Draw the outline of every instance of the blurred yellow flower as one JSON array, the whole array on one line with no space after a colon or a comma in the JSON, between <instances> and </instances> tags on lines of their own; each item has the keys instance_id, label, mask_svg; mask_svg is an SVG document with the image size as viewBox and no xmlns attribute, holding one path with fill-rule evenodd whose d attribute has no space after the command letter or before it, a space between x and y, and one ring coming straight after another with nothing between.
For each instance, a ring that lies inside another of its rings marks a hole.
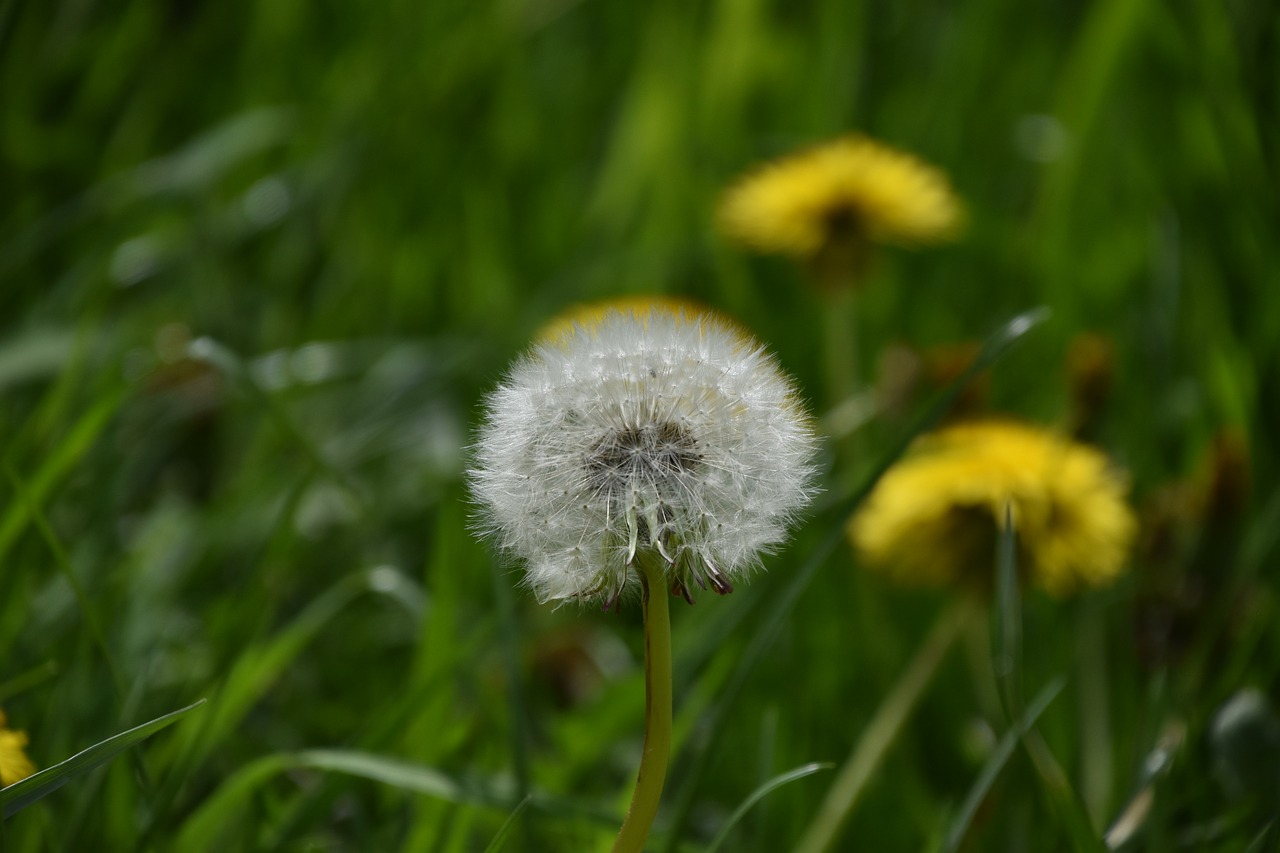
<instances>
[{"instance_id":1,"label":"blurred yellow flower","mask_svg":"<svg viewBox=\"0 0 1280 853\"><path fill-rule=\"evenodd\" d=\"M1124 569L1137 525L1125 498L1127 484L1099 450L1032 427L1002 420L956 425L919 439L910 454L883 477L861 510L850 522L849 534L864 563L905 581L928 584L974 584L988 588L994 575L997 535L1009 506L1018 538L1018 564L1023 577L1060 597L1081 587L1106 585Z\"/></svg>"},{"instance_id":2,"label":"blurred yellow flower","mask_svg":"<svg viewBox=\"0 0 1280 853\"><path fill-rule=\"evenodd\" d=\"M541 327L534 336L536 341L551 343L575 333L577 326L590 329L599 325L611 312L628 313L641 317L647 317L652 309L658 309L678 318L719 317L712 309L692 299L654 294L641 294L616 297L590 302L571 305Z\"/></svg>"},{"instance_id":3,"label":"blurred yellow flower","mask_svg":"<svg viewBox=\"0 0 1280 853\"><path fill-rule=\"evenodd\" d=\"M850 135L764 165L726 190L718 210L718 226L727 237L759 252L787 254L822 265L862 263L869 241L911 246L950 239L958 233L962 219L962 208L943 173L908 154L859 135Z\"/></svg>"},{"instance_id":4,"label":"blurred yellow flower","mask_svg":"<svg viewBox=\"0 0 1280 853\"><path fill-rule=\"evenodd\" d=\"M6 728L6 717L0 710L0 787L11 785L35 773L35 767L25 754L24 749L28 741L24 732L10 730Z\"/></svg>"}]
</instances>

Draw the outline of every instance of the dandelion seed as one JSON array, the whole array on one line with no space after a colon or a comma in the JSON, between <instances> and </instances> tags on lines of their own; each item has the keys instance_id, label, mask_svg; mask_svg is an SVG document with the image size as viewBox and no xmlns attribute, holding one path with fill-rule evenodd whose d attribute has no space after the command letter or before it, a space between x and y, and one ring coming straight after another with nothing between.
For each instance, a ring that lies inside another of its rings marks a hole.
<instances>
[{"instance_id":1,"label":"dandelion seed","mask_svg":"<svg viewBox=\"0 0 1280 853\"><path fill-rule=\"evenodd\" d=\"M34 774L37 770L24 751L28 741L25 732L6 729L7 720L4 713L0 710L0 787L12 785Z\"/></svg>"},{"instance_id":2,"label":"dandelion seed","mask_svg":"<svg viewBox=\"0 0 1280 853\"><path fill-rule=\"evenodd\" d=\"M990 586L998 533L1007 506L1011 507L1021 551L1018 563L1030 579L1052 594L1065 595L1081 587L1106 585L1123 571L1136 530L1136 520L1125 499L1126 484L1097 449L1030 427L1010 422L991 421L956 425L920 439L911 455L888 472L849 525L850 535L864 562L902 580L930 584L967 583Z\"/></svg>"},{"instance_id":3,"label":"dandelion seed","mask_svg":"<svg viewBox=\"0 0 1280 853\"><path fill-rule=\"evenodd\" d=\"M651 302L583 314L584 320L568 329L557 327L518 362L488 400L486 418L477 440L471 486L483 509L483 524L501 546L527 563L527 583L539 600L596 600L613 607L636 576L633 566L645 554L661 561L668 589L692 602L695 589L728 594L736 581L759 563L759 555L783 541L788 524L811 497L816 440L792 384L769 354L745 333L714 317Z\"/></svg>"},{"instance_id":4,"label":"dandelion seed","mask_svg":"<svg viewBox=\"0 0 1280 853\"><path fill-rule=\"evenodd\" d=\"M847 284L865 267L872 242L912 246L939 242L956 236L962 220L961 206L943 173L908 154L859 135L850 135L769 163L743 178L726 192L717 211L720 230L729 238L759 252L786 254L810 263L824 284Z\"/></svg>"}]
</instances>

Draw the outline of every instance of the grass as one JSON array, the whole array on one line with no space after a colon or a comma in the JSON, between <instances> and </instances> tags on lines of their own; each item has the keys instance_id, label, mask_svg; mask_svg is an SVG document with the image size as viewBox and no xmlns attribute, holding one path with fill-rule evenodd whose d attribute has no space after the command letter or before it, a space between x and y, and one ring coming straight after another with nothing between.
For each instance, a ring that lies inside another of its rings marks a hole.
<instances>
[{"instance_id":1,"label":"grass","mask_svg":"<svg viewBox=\"0 0 1280 853\"><path fill-rule=\"evenodd\" d=\"M747 257L713 235L711 210L723 184L756 161L857 127L945 168L970 208L967 238L945 250L885 252L858 304L857 364L874 380L888 348L979 341L1030 308L1050 311L989 368L989 410L1065 425L1074 405L1064 361L1077 334L1098 332L1114 346L1112 392L1089 434L1128 470L1145 529L1126 576L1113 587L1059 602L1030 589L993 607L995 637L980 623L958 638L864 786L836 849L1073 850L1095 847L1123 814L1122 850L1264 849L1275 840L1280 640L1275 571L1280 512L1280 342L1277 66L1280 19L1262 0L1180 6L1133 0L1094 4L761 2L594 4L549 0L471 4L132 3L120 8L60 0L0 3L0 390L0 701L40 768L205 698L205 704L0 824L3 850L601 850L618 830L638 761L645 696L639 616L537 606L470 530L462 470L480 399L541 324L571 302L652 291L696 297L751 326L798 379L815 413L830 412L822 304L787 263ZM765 573L726 598L672 606L675 695L672 770L649 849L789 850L811 825L839 769L951 599L946 592L901 589L857 566L838 529L851 502L931 409L920 391L828 453L827 493ZM1224 730L1217 713L1247 687L1267 700ZM1212 512L1196 508L1217 458L1222 488ZM1017 672L994 671L1014 627Z\"/></svg>"}]
</instances>

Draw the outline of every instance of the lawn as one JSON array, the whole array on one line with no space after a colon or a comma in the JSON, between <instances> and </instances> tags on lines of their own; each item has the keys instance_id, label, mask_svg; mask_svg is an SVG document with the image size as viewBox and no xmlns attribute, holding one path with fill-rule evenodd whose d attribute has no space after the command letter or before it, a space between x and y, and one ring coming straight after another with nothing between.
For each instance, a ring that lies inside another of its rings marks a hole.
<instances>
[{"instance_id":1,"label":"lawn","mask_svg":"<svg viewBox=\"0 0 1280 853\"><path fill-rule=\"evenodd\" d=\"M1273 850L1280 841L1280 240L1280 14L1265 0L1199 3L840 2L587 3L564 0L353 2L0 2L0 311L0 733L25 732L24 754L41 770L100 745L28 805L7 794L0 850L570 851L607 849L630 802L646 719L645 643L639 601L538 603L519 559L476 535L483 509L467 486L486 399L548 322L575 305L625 297L669 296L713 309L756 336L795 385L819 438L815 498L777 549L729 595L671 599L674 717L671 764L648 851L785 851L828 833L805 850ZM1135 521L1113 578L1050 594L1040 587L1015 522L987 539L977 583L906 584L849 544L846 523L936 426L994 418L1032 423L1103 453ZM815 281L814 264L750 251L716 229L723 191L759 164L854 132L909 152L943 173L965 209L959 238L934 246L875 246L844 286ZM108 738L189 707L125 742Z\"/></svg>"}]
</instances>

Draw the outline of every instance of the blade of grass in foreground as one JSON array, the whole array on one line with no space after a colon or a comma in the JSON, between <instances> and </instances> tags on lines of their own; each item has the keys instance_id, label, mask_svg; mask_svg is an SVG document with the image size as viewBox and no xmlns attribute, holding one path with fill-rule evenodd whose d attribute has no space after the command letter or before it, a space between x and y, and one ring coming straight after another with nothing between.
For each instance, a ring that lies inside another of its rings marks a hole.
<instances>
[{"instance_id":1,"label":"blade of grass in foreground","mask_svg":"<svg viewBox=\"0 0 1280 853\"><path fill-rule=\"evenodd\" d=\"M1048 684L1033 700L1017 723L1002 736L981 770L952 825L941 848L939 853L953 853L960 848L975 814L1014 751L1023 734L1031 728L1051 702L1059 695L1066 683L1065 678L1059 677Z\"/></svg>"},{"instance_id":2,"label":"blade of grass in foreground","mask_svg":"<svg viewBox=\"0 0 1280 853\"><path fill-rule=\"evenodd\" d=\"M149 737L156 732L166 727L205 702L202 700L104 740L73 756L24 780L0 790L0 804L5 819L46 796L73 779L107 762L123 751Z\"/></svg>"},{"instance_id":3,"label":"blade of grass in foreground","mask_svg":"<svg viewBox=\"0 0 1280 853\"><path fill-rule=\"evenodd\" d=\"M175 783L204 762L225 740L270 689L281 675L331 621L360 596L368 593L383 594L377 569L347 575L314 599L289 623L267 639L256 643L241 655L218 689L208 716L200 726L190 731L174 748L180 757L174 762L175 768L167 782Z\"/></svg>"},{"instance_id":4,"label":"blade of grass in foreground","mask_svg":"<svg viewBox=\"0 0 1280 853\"><path fill-rule=\"evenodd\" d=\"M786 586L773 596L772 606L762 617L754 636L705 721L706 736L694 753L684 774L685 783L674 798L673 816L665 849L666 853L675 853L682 828L688 817L702 777L718 742L719 733L725 730L722 719L735 704L754 667L771 645L790 612L817 572L845 538L844 526L848 518L916 437L939 421L970 381L1001 358L1019 340L1048 317L1048 308L1037 308L1014 317L999 328L987 339L974 363L944 391L881 460L864 483L829 516L830 528Z\"/></svg>"},{"instance_id":5,"label":"blade of grass in foreground","mask_svg":"<svg viewBox=\"0 0 1280 853\"><path fill-rule=\"evenodd\" d=\"M226 780L186 821L177 834L174 850L211 849L221 833L234 826L244 812L245 801L271 778L291 770L310 769L356 776L452 803L463 803L500 808L508 805L505 793L466 784L434 768L352 750L310 750L302 752L268 755L243 767Z\"/></svg>"},{"instance_id":6,"label":"blade of grass in foreground","mask_svg":"<svg viewBox=\"0 0 1280 853\"><path fill-rule=\"evenodd\" d=\"M120 394L112 394L99 402L78 421L64 440L46 458L34 474L23 480L25 499L11 502L0 519L0 561L4 558L23 532L30 519L29 508L43 506L57 484L67 476L100 435L114 414L122 398ZM13 459L6 459L6 464L13 468Z\"/></svg>"},{"instance_id":7,"label":"blade of grass in foreground","mask_svg":"<svg viewBox=\"0 0 1280 853\"><path fill-rule=\"evenodd\" d=\"M727 838L731 830L752 807L770 793L778 788L822 770L831 769L834 765L828 762L817 762L804 765L770 779L750 793L725 822L707 849L705 853L715 853Z\"/></svg>"},{"instance_id":8,"label":"blade of grass in foreground","mask_svg":"<svg viewBox=\"0 0 1280 853\"><path fill-rule=\"evenodd\" d=\"M1021 602L1017 571L1016 535L1011 504L1006 504L1004 522L1000 532L997 549L996 583L997 595L997 625L996 658L993 662L993 669L1006 716L1011 721L1021 713Z\"/></svg>"},{"instance_id":9,"label":"blade of grass in foreground","mask_svg":"<svg viewBox=\"0 0 1280 853\"><path fill-rule=\"evenodd\" d=\"M10 699L55 676L58 672L59 668L56 660L49 660L36 667L20 674L0 684L0 706Z\"/></svg>"},{"instance_id":10,"label":"blade of grass in foreground","mask_svg":"<svg viewBox=\"0 0 1280 853\"><path fill-rule=\"evenodd\" d=\"M28 514L46 542L55 559L56 564L74 593L83 620L110 676L118 701L123 703L124 695L123 682L107 642L105 633L93 607L88 593L75 574L65 549L48 523L43 511L25 482L7 460L4 464L5 473L19 498L18 504L25 506Z\"/></svg>"},{"instance_id":11,"label":"blade of grass in foreground","mask_svg":"<svg viewBox=\"0 0 1280 853\"><path fill-rule=\"evenodd\" d=\"M317 597L289 623L269 638L256 643L242 653L218 689L205 719L175 739L167 754L167 773L158 786L153 812L157 816L168 813L183 790L181 783L208 759L231 734L244 718L272 687L280 676L335 617L360 596L369 593L389 596L394 600L402 600L395 585L387 584L384 570L374 569L347 575ZM159 822L153 822L144 832L158 832Z\"/></svg>"},{"instance_id":12,"label":"blade of grass in foreground","mask_svg":"<svg viewBox=\"0 0 1280 853\"><path fill-rule=\"evenodd\" d=\"M1115 748L1112 736L1111 704L1109 696L1110 662L1108 655L1106 629L1102 611L1097 602L1086 601L1080 609L1077 631L1079 653L1077 659L1078 710L1081 735L1080 763L1081 795L1094 826L1103 825L1112 795Z\"/></svg>"},{"instance_id":13,"label":"blade of grass in foreground","mask_svg":"<svg viewBox=\"0 0 1280 853\"><path fill-rule=\"evenodd\" d=\"M503 660L507 681L507 696L512 720L511 733L511 743L517 795L522 798L522 804L529 800L530 776L529 768L530 716L527 706L520 662L517 618L509 584L500 572L496 561L490 560L490 573L492 578L501 632ZM530 835L529 816L526 812L524 817L526 837ZM513 815L523 810L521 806Z\"/></svg>"},{"instance_id":14,"label":"blade of grass in foreground","mask_svg":"<svg viewBox=\"0 0 1280 853\"><path fill-rule=\"evenodd\" d=\"M1016 537L1011 507L1007 506L997 550L997 620L998 632L996 658L993 668L1007 717L1011 725L1023 715L1022 686L1022 635L1021 602L1018 580ZM1037 730L1032 727L1021 732L1021 741L1076 850L1087 851L1104 851L1106 847L1093 827L1079 793L1071 785L1068 777Z\"/></svg>"},{"instance_id":15,"label":"blade of grass in foreground","mask_svg":"<svg viewBox=\"0 0 1280 853\"><path fill-rule=\"evenodd\" d=\"M495 836L486 848L485 853L498 853L511 830L517 817L525 810L531 799L530 795L526 795L509 815Z\"/></svg>"},{"instance_id":16,"label":"blade of grass in foreground","mask_svg":"<svg viewBox=\"0 0 1280 853\"><path fill-rule=\"evenodd\" d=\"M961 594L939 617L934 627L863 730L852 752L842 767L796 849L800 853L820 853L831 848L854 810L864 790L896 739L957 637L961 635L966 625L980 613L980 606L970 596Z\"/></svg>"}]
</instances>

